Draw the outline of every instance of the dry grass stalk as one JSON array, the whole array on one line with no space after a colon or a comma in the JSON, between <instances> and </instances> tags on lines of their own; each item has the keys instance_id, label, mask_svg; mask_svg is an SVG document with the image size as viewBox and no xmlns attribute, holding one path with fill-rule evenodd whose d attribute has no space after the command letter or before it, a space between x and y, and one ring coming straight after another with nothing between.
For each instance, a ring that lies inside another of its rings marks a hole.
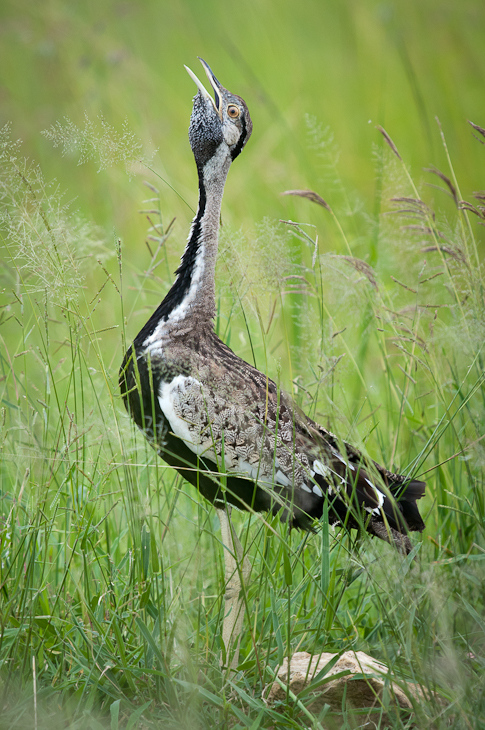
<instances>
[{"instance_id":1,"label":"dry grass stalk","mask_svg":"<svg viewBox=\"0 0 485 730\"><path fill-rule=\"evenodd\" d=\"M307 199L323 207L331 213L331 209L329 205L320 195L313 191L309 190L298 190L288 190L281 193L281 195L289 195L302 197Z\"/></svg>"}]
</instances>

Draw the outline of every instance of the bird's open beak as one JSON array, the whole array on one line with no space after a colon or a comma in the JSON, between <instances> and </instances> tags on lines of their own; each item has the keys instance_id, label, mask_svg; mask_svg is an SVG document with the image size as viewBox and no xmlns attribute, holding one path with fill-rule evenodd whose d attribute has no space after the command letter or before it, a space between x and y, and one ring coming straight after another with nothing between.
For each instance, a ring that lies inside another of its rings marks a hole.
<instances>
[{"instance_id":1,"label":"bird's open beak","mask_svg":"<svg viewBox=\"0 0 485 730\"><path fill-rule=\"evenodd\" d=\"M206 62L202 58L198 57L202 64L211 85L214 91L215 101L211 96L197 76L186 66L184 66L187 71L197 86L203 97L210 100L214 108L218 115L222 121L222 103L221 94L222 86L215 76Z\"/></svg>"}]
</instances>

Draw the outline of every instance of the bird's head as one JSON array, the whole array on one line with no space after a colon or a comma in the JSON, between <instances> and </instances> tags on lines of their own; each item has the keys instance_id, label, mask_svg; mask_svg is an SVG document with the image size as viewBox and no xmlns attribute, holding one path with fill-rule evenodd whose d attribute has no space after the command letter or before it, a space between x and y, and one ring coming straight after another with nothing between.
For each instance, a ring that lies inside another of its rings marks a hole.
<instances>
[{"instance_id":1,"label":"bird's head","mask_svg":"<svg viewBox=\"0 0 485 730\"><path fill-rule=\"evenodd\" d=\"M198 92L194 98L189 130L189 138L196 162L198 167L203 168L220 150L219 154L231 161L239 155L250 136L252 131L252 124L248 109L243 99L224 88L217 79L206 62L200 59L214 92L214 100L197 77L187 66L186 69L198 87Z\"/></svg>"}]
</instances>

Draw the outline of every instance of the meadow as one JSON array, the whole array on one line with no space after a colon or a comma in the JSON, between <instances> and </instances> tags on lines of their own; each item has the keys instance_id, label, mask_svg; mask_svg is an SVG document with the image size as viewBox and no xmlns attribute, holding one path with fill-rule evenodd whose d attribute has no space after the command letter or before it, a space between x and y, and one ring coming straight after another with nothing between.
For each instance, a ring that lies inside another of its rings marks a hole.
<instances>
[{"instance_id":1,"label":"meadow","mask_svg":"<svg viewBox=\"0 0 485 730\"><path fill-rule=\"evenodd\" d=\"M0 396L0 728L300 728L362 727L362 716L346 706L338 718L326 706L317 716L308 710L303 696L268 707L262 693L285 656L294 652L362 650L389 665L396 682L415 682L423 693L411 712L378 705L372 719L375 727L485 728L485 526L484 251L485 198L484 9L476 1L362 2L263 0L233 4L212 0L78 3L54 0L41 5L5 0L0 7ZM197 179L186 133L195 89L183 65L200 74L197 54L206 59L223 84L246 100L254 123L253 137L231 170L224 198L218 272L217 332L236 353L275 379L309 415L389 468L427 480L427 491L420 507L427 525L409 559L365 535L347 534L324 524L313 536L299 533L268 517L235 512L234 522L252 566L238 674L228 677L219 667L224 588L223 554L216 512L155 455L126 415L118 390L118 371L125 349L170 287L197 203ZM285 194L308 189L322 197Z\"/></svg>"}]
</instances>

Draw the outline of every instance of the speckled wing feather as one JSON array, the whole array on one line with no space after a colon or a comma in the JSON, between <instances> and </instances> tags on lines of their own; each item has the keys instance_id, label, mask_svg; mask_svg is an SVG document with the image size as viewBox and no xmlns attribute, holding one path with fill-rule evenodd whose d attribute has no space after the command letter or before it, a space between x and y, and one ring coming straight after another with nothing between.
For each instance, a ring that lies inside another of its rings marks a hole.
<instances>
[{"instance_id":1,"label":"speckled wing feather","mask_svg":"<svg viewBox=\"0 0 485 730\"><path fill-rule=\"evenodd\" d=\"M274 382L242 360L214 336L211 340L210 355L200 347L189 374L181 374L159 385L159 404L173 434L212 470L224 473L229 478L228 489L232 478L249 480L258 485L259 498L253 504L256 509L272 509L275 513L283 507L283 515L295 525L308 528L312 519L321 517L325 497L330 504L330 520L350 527L359 525L358 510L367 512L370 531L382 537L382 528L404 533L409 529L422 529L423 524L414 501L424 492L422 482L410 482L371 462L364 462L362 455L354 447L338 441L336 437L304 415L285 394L278 390ZM395 498L400 489L399 501Z\"/></svg>"}]
</instances>

